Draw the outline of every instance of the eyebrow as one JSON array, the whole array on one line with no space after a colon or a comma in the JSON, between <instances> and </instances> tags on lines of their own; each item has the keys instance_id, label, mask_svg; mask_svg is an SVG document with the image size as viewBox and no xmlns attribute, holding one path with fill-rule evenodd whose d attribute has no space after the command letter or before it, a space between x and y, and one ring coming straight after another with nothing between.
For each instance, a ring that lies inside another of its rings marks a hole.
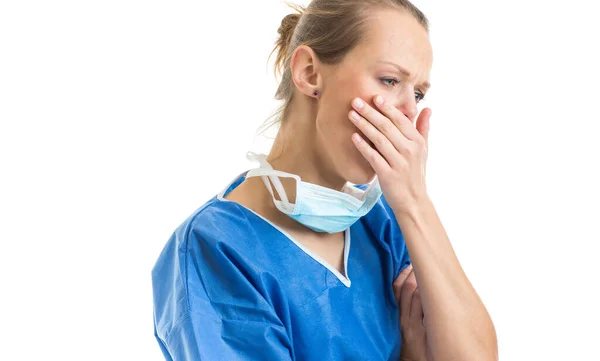
<instances>
[{"instance_id":1,"label":"eyebrow","mask_svg":"<svg viewBox=\"0 0 600 361\"><path fill-rule=\"evenodd\" d=\"M397 64L389 61L377 61L377 63L387 64L395 67L403 74L408 77L411 77L412 75L409 71ZM425 88L425 90L429 89L431 86L431 84L429 82L425 82L420 85Z\"/></svg>"}]
</instances>

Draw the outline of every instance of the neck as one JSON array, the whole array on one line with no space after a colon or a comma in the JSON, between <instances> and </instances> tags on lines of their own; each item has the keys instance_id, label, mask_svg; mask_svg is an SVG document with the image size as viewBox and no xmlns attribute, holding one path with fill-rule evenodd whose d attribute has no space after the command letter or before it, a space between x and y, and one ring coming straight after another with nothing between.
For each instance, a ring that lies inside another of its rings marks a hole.
<instances>
[{"instance_id":1,"label":"neck","mask_svg":"<svg viewBox=\"0 0 600 361\"><path fill-rule=\"evenodd\" d=\"M323 155L317 140L317 130L316 126L317 108L315 99L305 97L300 97L295 99L305 103L291 107L286 118L279 131L267 159L274 169L298 175L303 181L341 191L346 183L345 179L332 170L335 169ZM291 179L281 179L288 197L295 199L295 181ZM315 102L315 104L306 104L310 102Z\"/></svg>"}]
</instances>

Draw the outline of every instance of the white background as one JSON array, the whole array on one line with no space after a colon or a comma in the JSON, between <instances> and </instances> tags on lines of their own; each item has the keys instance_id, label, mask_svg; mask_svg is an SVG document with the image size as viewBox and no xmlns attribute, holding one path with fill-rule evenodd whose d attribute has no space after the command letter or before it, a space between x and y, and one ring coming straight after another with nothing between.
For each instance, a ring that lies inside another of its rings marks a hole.
<instances>
[{"instance_id":1,"label":"white background","mask_svg":"<svg viewBox=\"0 0 600 361\"><path fill-rule=\"evenodd\" d=\"M281 19L289 10L279 1L19 1L0 2L0 265L1 295L0 360L163 360L153 334L150 271L166 240L182 221L241 172L256 165L244 159L247 150L266 151L270 141L254 134L278 104L272 99L277 84L267 60ZM432 108L428 188L464 269L490 311L498 331L501 360L600 360L598 345L600 313L598 247L600 214L598 121L598 40L600 32L594 1L415 1L430 18L434 60L431 91L424 105Z\"/></svg>"}]
</instances>

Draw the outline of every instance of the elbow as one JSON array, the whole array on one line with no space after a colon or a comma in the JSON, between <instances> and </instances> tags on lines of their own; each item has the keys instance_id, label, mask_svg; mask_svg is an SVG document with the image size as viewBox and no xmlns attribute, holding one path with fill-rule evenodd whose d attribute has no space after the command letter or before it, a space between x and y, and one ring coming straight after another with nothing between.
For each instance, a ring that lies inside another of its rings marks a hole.
<instances>
[{"instance_id":1,"label":"elbow","mask_svg":"<svg viewBox=\"0 0 600 361\"><path fill-rule=\"evenodd\" d=\"M498 345L497 340L496 334L494 331L493 338L493 345L490 351L490 361L498 361L499 359Z\"/></svg>"},{"instance_id":2,"label":"elbow","mask_svg":"<svg viewBox=\"0 0 600 361\"><path fill-rule=\"evenodd\" d=\"M482 345L482 349L485 350L483 360L494 361L499 361L498 345L497 336L495 328L492 321L490 319L486 332L484 333L486 336Z\"/></svg>"},{"instance_id":3,"label":"elbow","mask_svg":"<svg viewBox=\"0 0 600 361\"><path fill-rule=\"evenodd\" d=\"M488 317L487 322L481 323L472 329L471 338L471 342L468 342L465 338L465 343L463 345L463 349L466 353L458 359L473 361L498 361L499 359L497 336L493 322Z\"/></svg>"}]
</instances>

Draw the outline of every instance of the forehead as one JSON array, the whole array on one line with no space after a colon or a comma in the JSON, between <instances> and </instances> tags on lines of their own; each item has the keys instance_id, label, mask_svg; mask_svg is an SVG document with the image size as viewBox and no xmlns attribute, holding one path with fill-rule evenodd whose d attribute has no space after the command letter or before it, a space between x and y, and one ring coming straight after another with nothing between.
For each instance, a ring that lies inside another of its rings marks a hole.
<instances>
[{"instance_id":1,"label":"forehead","mask_svg":"<svg viewBox=\"0 0 600 361\"><path fill-rule=\"evenodd\" d=\"M410 72L427 74L431 68L432 62L432 51L428 33L422 25L410 14L403 10L389 9L371 11L366 26L365 39L354 49L361 54L361 58L370 61L391 61L407 68Z\"/></svg>"}]
</instances>

